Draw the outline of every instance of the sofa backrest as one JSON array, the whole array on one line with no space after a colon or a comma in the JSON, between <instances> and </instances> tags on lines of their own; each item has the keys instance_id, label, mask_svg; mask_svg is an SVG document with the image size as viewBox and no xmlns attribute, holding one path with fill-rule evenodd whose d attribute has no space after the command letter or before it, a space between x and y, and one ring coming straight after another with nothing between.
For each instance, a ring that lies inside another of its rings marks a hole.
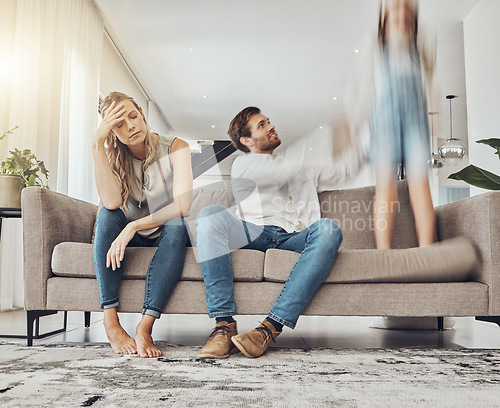
<instances>
[{"instance_id":1,"label":"sofa backrest","mask_svg":"<svg viewBox=\"0 0 500 408\"><path fill-rule=\"evenodd\" d=\"M197 235L196 230L196 218L199 212L204 208L211 205L220 205L230 210L234 213L235 211L235 204L231 186L231 182L229 180L217 182L194 189L193 194L193 200L189 217L186 218L190 240L191 240L192 246L196 246Z\"/></svg>"},{"instance_id":2,"label":"sofa backrest","mask_svg":"<svg viewBox=\"0 0 500 408\"><path fill-rule=\"evenodd\" d=\"M374 249L375 245L373 225L373 198L375 190L373 186L354 189L346 189L323 192L319 194L322 217L332 219L340 225L343 231L343 240L342 249ZM409 199L408 189L406 181L399 181L398 186L398 202L394 203L395 215L395 223L393 237L393 248L409 248L418 246L418 242L415 227L413 215ZM230 180L218 182L198 188L194 191L191 212L188 222L192 235L192 240L196 236L194 220L201 209L210 205L220 205L234 212L235 204L231 189Z\"/></svg>"},{"instance_id":3,"label":"sofa backrest","mask_svg":"<svg viewBox=\"0 0 500 408\"><path fill-rule=\"evenodd\" d=\"M342 249L375 249L373 213L373 199L375 191L375 186L362 187L362 188L327 191L319 194L322 217L332 219L342 228L343 238ZM395 215L395 222L392 242L393 248L398 249L416 247L418 243L413 214L410 203L407 182L403 180L398 183L398 202L393 204Z\"/></svg>"},{"instance_id":4,"label":"sofa backrest","mask_svg":"<svg viewBox=\"0 0 500 408\"><path fill-rule=\"evenodd\" d=\"M193 192L193 199L190 218L196 217L200 210L211 205L220 205L234 212L235 203L231 187L231 182L229 181L221 181L197 188Z\"/></svg>"}]
</instances>

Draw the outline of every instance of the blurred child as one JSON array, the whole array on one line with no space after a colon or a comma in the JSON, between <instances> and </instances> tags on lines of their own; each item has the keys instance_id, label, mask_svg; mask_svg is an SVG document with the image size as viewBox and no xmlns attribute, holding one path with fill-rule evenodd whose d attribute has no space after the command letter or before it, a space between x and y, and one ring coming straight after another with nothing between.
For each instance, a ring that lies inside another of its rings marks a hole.
<instances>
[{"instance_id":1,"label":"blurred child","mask_svg":"<svg viewBox=\"0 0 500 408\"><path fill-rule=\"evenodd\" d=\"M428 161L431 154L427 102L431 86L435 62L435 48L433 43L426 43L419 29L417 4L416 0L383 0L380 11L378 37L373 56L373 88L374 92L371 109L372 158L376 172L376 189L374 207L375 240L377 248L387 249L391 248L395 213L392 205L397 202L397 170L400 163L408 181L410 199L414 214L419 246L428 245L434 243L435 227L435 217L428 178Z\"/></svg>"}]
</instances>

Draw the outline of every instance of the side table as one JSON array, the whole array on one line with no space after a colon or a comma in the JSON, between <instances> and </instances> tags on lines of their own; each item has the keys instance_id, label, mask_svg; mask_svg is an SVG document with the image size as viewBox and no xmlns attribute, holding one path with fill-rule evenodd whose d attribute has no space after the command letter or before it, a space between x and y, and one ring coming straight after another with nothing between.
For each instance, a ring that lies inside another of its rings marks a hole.
<instances>
[{"instance_id":1,"label":"side table","mask_svg":"<svg viewBox=\"0 0 500 408\"><path fill-rule=\"evenodd\" d=\"M36 323L35 330L35 335L31 338L39 339L66 331L67 323L67 311L64 312L64 317L63 328L59 329L49 332L41 334L39 332L39 318L43 316L55 314L58 312L56 311L49 311L29 312L28 310L27 315L28 322L27 323L28 331L33 330L33 323ZM22 218L22 213L21 208L0 207L0 240L1 236L2 222L3 218ZM11 338L26 339L29 337L26 335L8 335L0 333L0 338Z\"/></svg>"}]
</instances>

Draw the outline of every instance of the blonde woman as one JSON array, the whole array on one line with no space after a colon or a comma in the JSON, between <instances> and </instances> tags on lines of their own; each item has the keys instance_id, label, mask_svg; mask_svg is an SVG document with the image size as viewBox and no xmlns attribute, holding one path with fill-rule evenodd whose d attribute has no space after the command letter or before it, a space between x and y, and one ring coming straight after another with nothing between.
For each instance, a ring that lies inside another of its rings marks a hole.
<instances>
[{"instance_id":1,"label":"blonde woman","mask_svg":"<svg viewBox=\"0 0 500 408\"><path fill-rule=\"evenodd\" d=\"M115 353L122 354L138 354L142 357L157 357L162 355L161 351L155 346L151 335L154 322L160 315L182 272L186 247L189 241L183 217L189 215L192 198L192 176L189 147L185 141L152 133L149 128L143 111L133 98L122 93L112 92L101 103L100 110L102 121L94 136L92 144L98 193L103 206L98 213L94 245L94 263L98 284L106 334ZM120 324L117 312L125 251L126 246L158 247L147 270L144 304L141 319L136 329L135 340L128 335Z\"/></svg>"}]
</instances>

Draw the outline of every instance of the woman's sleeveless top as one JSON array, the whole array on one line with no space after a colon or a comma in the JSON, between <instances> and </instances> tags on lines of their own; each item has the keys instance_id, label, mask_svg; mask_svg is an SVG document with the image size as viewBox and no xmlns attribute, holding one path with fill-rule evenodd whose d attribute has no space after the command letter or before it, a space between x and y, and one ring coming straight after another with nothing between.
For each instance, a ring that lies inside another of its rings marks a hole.
<instances>
[{"instance_id":1,"label":"woman's sleeveless top","mask_svg":"<svg viewBox=\"0 0 500 408\"><path fill-rule=\"evenodd\" d=\"M121 206L124 212L128 221L133 221L147 216L155 212L173 202L173 173L170 159L171 147L175 137L160 136L157 143L154 157L145 172L143 170L144 161L133 158L131 171L132 177L132 189L127 206ZM160 234L159 226L152 229L143 230L136 232L140 235L150 239L156 239Z\"/></svg>"}]
</instances>

